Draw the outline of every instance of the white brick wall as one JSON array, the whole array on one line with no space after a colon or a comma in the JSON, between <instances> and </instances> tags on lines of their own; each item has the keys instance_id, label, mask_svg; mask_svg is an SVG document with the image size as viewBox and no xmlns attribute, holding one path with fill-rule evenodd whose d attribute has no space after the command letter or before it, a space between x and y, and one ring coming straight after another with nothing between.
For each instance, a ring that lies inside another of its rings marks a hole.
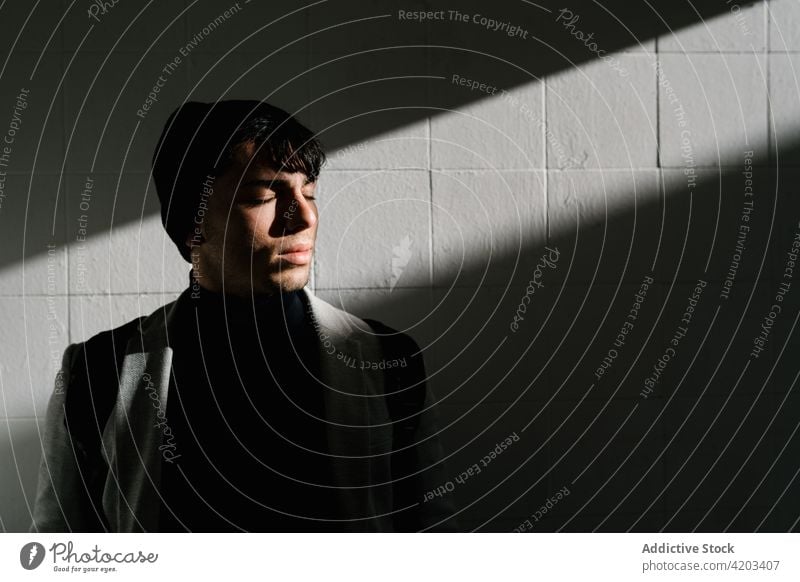
<instances>
[{"instance_id":1,"label":"white brick wall","mask_svg":"<svg viewBox=\"0 0 800 582\"><path fill-rule=\"evenodd\" d=\"M436 307L454 281L465 301L478 284L490 249L507 258L519 249L574 230L576 217L585 225L601 222L607 207L609 214L661 198L665 170L673 177L686 165L681 155L681 130L653 64L657 58L685 112L697 166L741 166L742 151L749 148L764 156L773 140L772 157L799 132L800 1L772 0L729 14L626 48L615 55L630 75L624 78L597 59L509 90L510 99L495 95L369 137L330 155L330 164L320 180L321 219L314 275L316 291L330 302L408 331L420 340L432 340L435 330L420 324ZM161 229L155 192L148 178L151 150L128 147L136 115L106 123L110 108L135 112L163 63L174 54L174 36L188 33L209 19L198 12L165 33L143 60L135 36L126 38L103 64L118 36L99 25L52 103L44 99L56 86L86 28L83 15L54 38L52 50L44 55L35 81L26 85L26 76L39 56L38 45L25 36L3 78L1 119L19 86L31 86L37 112L48 111L51 118L41 136L41 120L32 114L19 147L33 150L41 139L33 184L24 170L8 176L0 223L4 244L0 248L0 529L19 530L27 526L28 510L39 452L37 431L64 347L152 310L175 297L185 285L189 269ZM167 115L184 95L192 99L268 97L286 107L316 98L313 76L303 76L279 90L272 79L285 79L305 70L306 44L291 47L292 62L267 63L246 71L267 50L251 40L240 48L242 58L224 61L209 76L202 77L241 36L230 26L197 49L168 83L160 104L137 129L137 139L153 144ZM81 193L87 174L94 179L85 250L77 243ZM490 271L483 284L493 290L507 283L505 272ZM386 313L380 306L387 301L402 306L408 296L407 307ZM436 363L448 351L438 346L429 361ZM337 47L313 46L315 50L337 55ZM99 84L83 101L102 66ZM57 245L50 260L45 245ZM292 40L289 34L268 51ZM798 165L797 155L783 163Z\"/></svg>"}]
</instances>

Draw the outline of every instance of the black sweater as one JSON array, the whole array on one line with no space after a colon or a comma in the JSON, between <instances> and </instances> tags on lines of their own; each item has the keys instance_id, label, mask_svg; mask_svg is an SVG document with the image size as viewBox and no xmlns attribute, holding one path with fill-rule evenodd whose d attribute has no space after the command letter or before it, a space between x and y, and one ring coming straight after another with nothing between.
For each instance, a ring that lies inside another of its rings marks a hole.
<instances>
[{"instance_id":1,"label":"black sweater","mask_svg":"<svg viewBox=\"0 0 800 582\"><path fill-rule=\"evenodd\" d=\"M173 347L173 376L170 382L166 420L173 436L161 445L170 449L172 461L162 461L161 491L163 500L160 529L166 531L336 531L341 525L327 520L339 518L336 489L324 486L332 484L324 430L323 387L315 379L319 374L318 345L299 292L243 298L216 293L202 288L179 306L178 317L185 337L167 339Z\"/></svg>"}]
</instances>

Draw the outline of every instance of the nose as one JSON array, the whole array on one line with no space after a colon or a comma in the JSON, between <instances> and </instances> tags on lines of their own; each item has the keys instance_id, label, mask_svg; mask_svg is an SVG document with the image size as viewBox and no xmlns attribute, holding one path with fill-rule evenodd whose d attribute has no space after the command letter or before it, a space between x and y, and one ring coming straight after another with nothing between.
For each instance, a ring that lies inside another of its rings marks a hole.
<instances>
[{"instance_id":1,"label":"nose","mask_svg":"<svg viewBox=\"0 0 800 582\"><path fill-rule=\"evenodd\" d=\"M283 227L286 233L290 234L311 228L315 226L317 222L317 217L316 208L313 201L306 198L303 194L300 188L292 189L292 196L285 206L282 210L280 215L283 221Z\"/></svg>"}]
</instances>

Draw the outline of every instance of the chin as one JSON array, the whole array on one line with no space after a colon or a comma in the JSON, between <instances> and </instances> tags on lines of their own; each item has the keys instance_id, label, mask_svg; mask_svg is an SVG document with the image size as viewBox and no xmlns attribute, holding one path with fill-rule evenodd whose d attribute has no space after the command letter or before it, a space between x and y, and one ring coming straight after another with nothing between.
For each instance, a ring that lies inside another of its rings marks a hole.
<instances>
[{"instance_id":1,"label":"chin","mask_svg":"<svg viewBox=\"0 0 800 582\"><path fill-rule=\"evenodd\" d=\"M297 291L303 288L307 285L309 278L309 270L307 269L293 269L294 272L284 270L283 272L273 274L269 283L268 287L273 290L278 289L283 292L288 292Z\"/></svg>"}]
</instances>

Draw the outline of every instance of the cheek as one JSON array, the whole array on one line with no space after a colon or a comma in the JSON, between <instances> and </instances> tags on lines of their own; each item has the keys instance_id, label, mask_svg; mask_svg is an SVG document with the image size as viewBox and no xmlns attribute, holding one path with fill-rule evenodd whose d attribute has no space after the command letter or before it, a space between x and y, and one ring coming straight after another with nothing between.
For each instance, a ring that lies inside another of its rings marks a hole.
<instances>
[{"instance_id":1,"label":"cheek","mask_svg":"<svg viewBox=\"0 0 800 582\"><path fill-rule=\"evenodd\" d=\"M231 222L237 233L237 239L242 240L248 244L254 243L257 246L261 246L271 239L268 234L271 225L274 219L274 207L268 205L248 209L238 214L235 219L232 215Z\"/></svg>"}]
</instances>

